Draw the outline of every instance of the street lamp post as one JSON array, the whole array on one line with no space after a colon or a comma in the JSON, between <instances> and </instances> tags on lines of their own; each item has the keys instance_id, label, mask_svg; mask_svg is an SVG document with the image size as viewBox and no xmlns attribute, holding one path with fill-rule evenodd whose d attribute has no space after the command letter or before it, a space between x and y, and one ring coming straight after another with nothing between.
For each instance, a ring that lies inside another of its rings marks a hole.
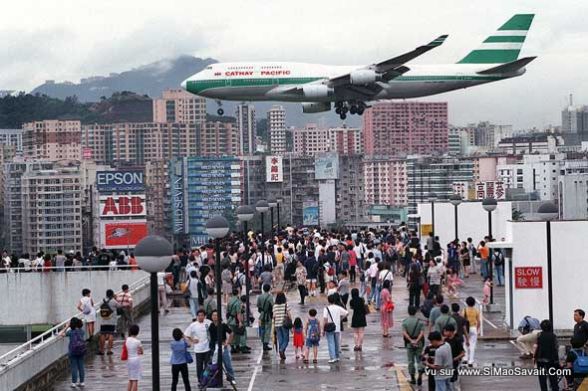
<instances>
[{"instance_id":1,"label":"street lamp post","mask_svg":"<svg viewBox=\"0 0 588 391\"><path fill-rule=\"evenodd\" d=\"M267 212L270 208L270 207L267 201L263 200L260 200L256 203L255 210L261 214L261 227L262 241L263 243L264 233L264 213L268 213Z\"/></svg>"},{"instance_id":2,"label":"street lamp post","mask_svg":"<svg viewBox=\"0 0 588 391\"><path fill-rule=\"evenodd\" d=\"M435 212L434 208L437 197L436 193L432 192L431 191L428 195L428 199L431 204L431 232L434 238L435 234Z\"/></svg>"},{"instance_id":3,"label":"street lamp post","mask_svg":"<svg viewBox=\"0 0 588 391\"><path fill-rule=\"evenodd\" d=\"M159 341L159 324L158 320L159 316L158 293L157 273L163 270L170 264L173 251L171 244L163 237L154 235L150 235L141 240L136 246L134 250L138 266L143 270L150 273L151 319L152 368L152 389L155 391L160 391Z\"/></svg>"},{"instance_id":4,"label":"street lamp post","mask_svg":"<svg viewBox=\"0 0 588 391\"><path fill-rule=\"evenodd\" d=\"M493 198L485 198L482 202L482 206L488 213L488 235L490 242L492 239L492 213L497 207L497 201ZM494 304L493 289L493 261L491 256L487 259L489 275L491 283L490 288L490 304L492 305Z\"/></svg>"},{"instance_id":5,"label":"street lamp post","mask_svg":"<svg viewBox=\"0 0 588 391\"><path fill-rule=\"evenodd\" d=\"M220 240L228 234L229 230L229 225L227 220L221 216L213 216L206 224L206 231L208 235L215 239L216 254L215 267L216 294L218 323L217 330L217 347L218 351L217 356L218 372L217 383L222 389L223 383L223 365L222 358L223 354L222 349L222 310L221 279L221 261Z\"/></svg>"},{"instance_id":6,"label":"street lamp post","mask_svg":"<svg viewBox=\"0 0 588 391\"><path fill-rule=\"evenodd\" d=\"M246 324L250 326L249 322L250 316L250 278L249 257L249 253L247 231L247 227L248 223L254 216L255 211L251 206L245 205L247 206L240 206L237 210L237 219L243 223L244 239L245 268L246 278Z\"/></svg>"},{"instance_id":7,"label":"street lamp post","mask_svg":"<svg viewBox=\"0 0 588 391\"><path fill-rule=\"evenodd\" d=\"M278 205L278 203L274 198L270 198L268 201L268 204L270 208L270 215L271 219L270 233L273 239L274 216L274 207L275 209Z\"/></svg>"},{"instance_id":8,"label":"street lamp post","mask_svg":"<svg viewBox=\"0 0 588 391\"><path fill-rule=\"evenodd\" d=\"M539 206L537 213L541 219L546 222L547 250L547 269L548 291L548 304L549 320L553 326L553 300L552 277L552 262L551 239L551 221L557 218L559 214L557 206L552 201L546 201Z\"/></svg>"},{"instance_id":9,"label":"street lamp post","mask_svg":"<svg viewBox=\"0 0 588 391\"><path fill-rule=\"evenodd\" d=\"M278 197L277 199L276 197L277 207L277 226L279 232L280 226L280 206L283 202L283 198L282 197Z\"/></svg>"},{"instance_id":10,"label":"street lamp post","mask_svg":"<svg viewBox=\"0 0 588 391\"><path fill-rule=\"evenodd\" d=\"M459 238L458 233L458 207L461 203L462 202L462 198L461 196L457 194L452 194L449 198L450 203L454 206L454 213L455 233L455 239L457 242Z\"/></svg>"}]
</instances>

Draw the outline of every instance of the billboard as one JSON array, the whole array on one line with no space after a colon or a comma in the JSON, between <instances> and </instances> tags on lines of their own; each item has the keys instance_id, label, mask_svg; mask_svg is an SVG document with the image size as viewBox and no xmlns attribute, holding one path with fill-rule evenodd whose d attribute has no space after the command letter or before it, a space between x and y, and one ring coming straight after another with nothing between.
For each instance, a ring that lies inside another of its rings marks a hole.
<instances>
[{"instance_id":1,"label":"billboard","mask_svg":"<svg viewBox=\"0 0 588 391\"><path fill-rule=\"evenodd\" d=\"M144 175L143 171L129 170L122 171L98 171L96 174L96 185L99 192L113 192L144 191Z\"/></svg>"},{"instance_id":2,"label":"billboard","mask_svg":"<svg viewBox=\"0 0 588 391\"><path fill-rule=\"evenodd\" d=\"M103 221L101 224L101 231L103 247L107 249L117 249L134 248L138 242L148 235L148 229L147 222L143 220L128 220L126 221Z\"/></svg>"},{"instance_id":3,"label":"billboard","mask_svg":"<svg viewBox=\"0 0 588 391\"><path fill-rule=\"evenodd\" d=\"M317 201L303 201L303 226L319 226L319 207Z\"/></svg>"},{"instance_id":4,"label":"billboard","mask_svg":"<svg viewBox=\"0 0 588 391\"><path fill-rule=\"evenodd\" d=\"M515 289L543 289L543 282L542 267L536 267L533 266L529 267L515 267Z\"/></svg>"},{"instance_id":5,"label":"billboard","mask_svg":"<svg viewBox=\"0 0 588 391\"><path fill-rule=\"evenodd\" d=\"M327 180L338 179L339 169L339 161L337 153L329 153L315 156L315 180Z\"/></svg>"},{"instance_id":6,"label":"billboard","mask_svg":"<svg viewBox=\"0 0 588 391\"><path fill-rule=\"evenodd\" d=\"M136 195L129 196L123 195L101 196L99 197L100 207L100 217L141 216L146 216L146 198L144 194Z\"/></svg>"},{"instance_id":7,"label":"billboard","mask_svg":"<svg viewBox=\"0 0 588 391\"><path fill-rule=\"evenodd\" d=\"M283 182L283 160L281 156L266 156L266 182L270 182L274 183Z\"/></svg>"},{"instance_id":8,"label":"billboard","mask_svg":"<svg viewBox=\"0 0 588 391\"><path fill-rule=\"evenodd\" d=\"M184 172L188 171L185 165L185 159L178 159L172 165L170 178L172 205L172 224L173 233L176 234L186 233L187 224L186 219L187 215L186 210L186 204L184 198L185 188Z\"/></svg>"},{"instance_id":9,"label":"billboard","mask_svg":"<svg viewBox=\"0 0 588 391\"><path fill-rule=\"evenodd\" d=\"M497 200L502 200L506 199L506 187L503 182L499 181L487 181L485 182L477 182L475 185L476 199L481 200L485 198L493 198Z\"/></svg>"}]
</instances>

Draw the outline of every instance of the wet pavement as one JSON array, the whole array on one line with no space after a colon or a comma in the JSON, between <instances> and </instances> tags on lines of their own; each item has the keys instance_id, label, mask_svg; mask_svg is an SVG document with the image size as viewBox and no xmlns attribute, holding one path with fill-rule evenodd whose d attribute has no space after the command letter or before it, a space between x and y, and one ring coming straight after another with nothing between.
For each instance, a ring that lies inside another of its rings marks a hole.
<instances>
[{"instance_id":1,"label":"wet pavement","mask_svg":"<svg viewBox=\"0 0 588 391\"><path fill-rule=\"evenodd\" d=\"M378 313L368 315L368 326L366 330L363 352L353 352L353 333L348 327L342 334L342 360L336 364L329 364L326 340L321 339L318 364L305 364L295 358L291 340L287 352L287 359L282 364L274 351L263 353L257 338L251 337L256 333L256 329L249 330L249 345L254 349L250 355L234 354L233 359L238 390L374 390L412 390L407 381L406 353L400 333L400 322L407 316L408 296L404 279L396 276L392 294L396 305L392 338L382 338L380 329ZM508 335L502 325L502 313L490 314L484 327L491 339L478 341L477 365L507 367L520 366L531 367L531 362L519 359L519 353L506 337ZM115 354L111 356L89 356L86 361L86 390L105 390L113 391L126 389L126 365L120 359L122 340L115 342ZM178 327L183 330L190 322L190 316L187 308L172 308L170 314L160 317L161 389L166 390L171 388L171 369L169 363L169 345L173 328ZM539 390L536 377L472 377L462 378L460 390L504 390L515 387L518 391ZM143 361L143 378L140 382L139 389L151 390L150 317L146 316L139 320L141 331L139 337L143 342L145 350ZM294 317L300 316L304 320L309 309L316 308L320 314L326 303L325 297L310 297L304 306L298 305L298 293L292 290L288 294L288 302ZM482 280L478 277L474 276L467 279L459 298L451 301L461 302L469 295L480 297ZM54 390L71 390L69 376L63 375L55 386ZM496 288L496 303L504 300L503 288ZM190 368L190 379L195 390L195 363ZM256 318L255 297L251 297L251 307ZM180 380L179 390L184 389ZM425 384L421 389L427 389Z\"/></svg>"}]
</instances>

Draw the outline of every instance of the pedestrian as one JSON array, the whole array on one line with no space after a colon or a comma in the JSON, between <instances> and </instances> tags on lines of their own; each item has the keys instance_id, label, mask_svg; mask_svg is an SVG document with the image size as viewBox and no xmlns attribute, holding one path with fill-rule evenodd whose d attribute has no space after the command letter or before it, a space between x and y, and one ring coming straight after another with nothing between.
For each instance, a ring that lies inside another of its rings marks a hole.
<instances>
[{"instance_id":1,"label":"pedestrian","mask_svg":"<svg viewBox=\"0 0 588 391\"><path fill-rule=\"evenodd\" d=\"M128 356L127 360L128 380L129 378L127 391L138 391L138 383L141 378L141 374L142 370L141 365L141 355L143 355L143 349L141 341L137 337L140 331L139 326L135 324L129 328L129 336L124 343Z\"/></svg>"},{"instance_id":2,"label":"pedestrian","mask_svg":"<svg viewBox=\"0 0 588 391\"><path fill-rule=\"evenodd\" d=\"M188 349L190 346L188 337L187 339L179 328L175 328L172 332L173 341L170 342L171 357L170 361L172 372L172 383L171 390L176 391L179 380L179 374L181 374L185 391L191 391L188 370L188 363L194 362Z\"/></svg>"},{"instance_id":3,"label":"pedestrian","mask_svg":"<svg viewBox=\"0 0 588 391\"><path fill-rule=\"evenodd\" d=\"M385 280L382 287L380 295L380 301L381 305L380 308L381 320L382 336L386 338L392 337L389 333L389 329L393 326L393 317L394 303L392 299L390 291L391 289L389 280Z\"/></svg>"},{"instance_id":4,"label":"pedestrian","mask_svg":"<svg viewBox=\"0 0 588 391\"><path fill-rule=\"evenodd\" d=\"M286 360L285 351L289 342L290 327L288 329L286 319L291 319L290 311L287 306L287 300L285 295L283 292L279 292L276 297L275 303L273 307L273 317L274 327L276 331L278 343L279 354L282 361Z\"/></svg>"},{"instance_id":5,"label":"pedestrian","mask_svg":"<svg viewBox=\"0 0 588 391\"><path fill-rule=\"evenodd\" d=\"M503 253L500 249L495 249L492 256L492 260L494 267L494 271L493 273L496 278L497 282L497 286L504 286L504 261L505 261Z\"/></svg>"},{"instance_id":6,"label":"pedestrian","mask_svg":"<svg viewBox=\"0 0 588 391\"><path fill-rule=\"evenodd\" d=\"M186 293L188 297L189 306L192 319L196 318L197 313L199 308L201 287L201 283L196 270L191 270L188 276L186 288Z\"/></svg>"},{"instance_id":7,"label":"pedestrian","mask_svg":"<svg viewBox=\"0 0 588 391\"><path fill-rule=\"evenodd\" d=\"M581 342L584 347L588 341L588 322L584 320L585 316L585 311L581 309L575 309L574 312L574 320L576 324L574 325L573 338L574 338Z\"/></svg>"},{"instance_id":8,"label":"pedestrian","mask_svg":"<svg viewBox=\"0 0 588 391\"><path fill-rule=\"evenodd\" d=\"M293 324L293 345L295 349L295 356L297 361L300 358L304 358L304 336L303 325L302 321L300 317L296 317Z\"/></svg>"},{"instance_id":9,"label":"pedestrian","mask_svg":"<svg viewBox=\"0 0 588 391\"><path fill-rule=\"evenodd\" d=\"M347 304L349 299L350 283L349 279L348 278L348 272L344 270L340 273L340 279L339 281L337 290L341 298L341 302L342 302L345 308L347 308Z\"/></svg>"},{"instance_id":10,"label":"pedestrian","mask_svg":"<svg viewBox=\"0 0 588 391\"><path fill-rule=\"evenodd\" d=\"M192 344L196 360L196 371L199 384L201 384L202 377L205 367L209 360L210 351L209 330L212 321L206 318L206 312L202 309L198 309L195 321L189 325L184 334Z\"/></svg>"},{"instance_id":11,"label":"pedestrian","mask_svg":"<svg viewBox=\"0 0 588 391\"><path fill-rule=\"evenodd\" d=\"M463 347L464 342L462 338L458 336L455 326L452 324L447 324L443 329L442 334L444 338L446 343L450 344L453 363L453 373L450 382L455 384L458 380L458 373L457 369L461 363L462 359L465 355L465 351Z\"/></svg>"},{"instance_id":12,"label":"pedestrian","mask_svg":"<svg viewBox=\"0 0 588 391\"><path fill-rule=\"evenodd\" d=\"M481 325L480 316L479 310L475 307L476 303L475 299L471 296L466 299L467 308L464 308L464 312L463 316L467 321L469 325L469 333L468 338L469 342L469 346L466 352L468 366L472 367L475 361L475 353L477 344L477 340Z\"/></svg>"},{"instance_id":13,"label":"pedestrian","mask_svg":"<svg viewBox=\"0 0 588 391\"><path fill-rule=\"evenodd\" d=\"M481 241L478 246L477 251L479 255L480 261L480 270L482 278L485 279L489 276L489 266L488 264L490 260L490 251L488 247L487 248L486 243L485 241Z\"/></svg>"},{"instance_id":14,"label":"pedestrian","mask_svg":"<svg viewBox=\"0 0 588 391\"><path fill-rule=\"evenodd\" d=\"M339 361L340 357L340 350L341 324L342 319L348 315L348 311L336 304L336 299L335 295L328 295L328 305L323 312L323 336L326 336L328 345L330 359L328 363L335 363Z\"/></svg>"},{"instance_id":15,"label":"pedestrian","mask_svg":"<svg viewBox=\"0 0 588 391\"><path fill-rule=\"evenodd\" d=\"M566 357L566 368L570 369L572 373L566 377L567 389L570 390L580 389L579 387L588 375L588 367L581 364L586 362L586 355L584 351L584 346L581 341L573 337L570 339L571 347Z\"/></svg>"},{"instance_id":16,"label":"pedestrian","mask_svg":"<svg viewBox=\"0 0 588 391\"><path fill-rule=\"evenodd\" d=\"M271 350L270 344L271 336L273 313L274 299L270 292L271 286L267 284L262 286L263 293L257 299L257 306L259 314L259 330L258 330L261 341L263 345L263 350L267 351Z\"/></svg>"},{"instance_id":17,"label":"pedestrian","mask_svg":"<svg viewBox=\"0 0 588 391\"><path fill-rule=\"evenodd\" d=\"M346 247L346 250L349 256L349 269L350 283L355 284L356 280L357 271L358 263L357 255L352 245L348 244Z\"/></svg>"},{"instance_id":18,"label":"pedestrian","mask_svg":"<svg viewBox=\"0 0 588 391\"><path fill-rule=\"evenodd\" d=\"M124 339L130 325L134 323L133 314L133 299L127 284L123 284L121 288L123 290L117 295L116 300L119 305L118 311L120 315L118 321L118 330L122 337Z\"/></svg>"},{"instance_id":19,"label":"pedestrian","mask_svg":"<svg viewBox=\"0 0 588 391\"><path fill-rule=\"evenodd\" d=\"M409 306L420 307L420 302L421 290L424 283L423 269L421 264L419 260L415 257L411 257L411 261L408 267L407 276L407 281L409 292Z\"/></svg>"},{"instance_id":20,"label":"pedestrian","mask_svg":"<svg viewBox=\"0 0 588 391\"><path fill-rule=\"evenodd\" d=\"M129 263L128 263L131 269L131 271L137 271L138 269L138 265L137 261L133 252L131 252L129 258Z\"/></svg>"},{"instance_id":21,"label":"pedestrian","mask_svg":"<svg viewBox=\"0 0 588 391\"><path fill-rule=\"evenodd\" d=\"M416 317L417 307L411 305L408 308L409 317L403 320L402 325L402 332L404 339L404 344L407 351L408 368L411 379L409 383L413 384L422 385L422 376L424 371L423 366L421 361L421 357L424 345L424 331L425 327L424 323ZM418 370L418 378L416 378L417 368Z\"/></svg>"},{"instance_id":22,"label":"pedestrian","mask_svg":"<svg viewBox=\"0 0 588 391\"><path fill-rule=\"evenodd\" d=\"M423 353L421 360L423 367L430 368L430 365L434 365L436 351L437 347L432 344L430 339L428 345L424 348ZM430 370L427 371L427 375L428 391L435 391L435 380L434 371Z\"/></svg>"},{"instance_id":23,"label":"pedestrian","mask_svg":"<svg viewBox=\"0 0 588 391\"><path fill-rule=\"evenodd\" d=\"M442 333L444 328L448 325L452 325L455 330L457 326L456 322L450 314L449 311L449 306L444 304L440 308L440 314L435 321L433 329L438 332Z\"/></svg>"},{"instance_id":24,"label":"pedestrian","mask_svg":"<svg viewBox=\"0 0 588 391\"><path fill-rule=\"evenodd\" d=\"M452 390L451 381L450 383L453 371L453 361L451 347L448 343L443 341L441 333L434 331L430 333L428 338L432 346L436 348L434 362L433 364L427 363L426 365L433 370L435 381L435 391L448 391Z\"/></svg>"},{"instance_id":25,"label":"pedestrian","mask_svg":"<svg viewBox=\"0 0 588 391\"><path fill-rule=\"evenodd\" d=\"M59 335L69 337L68 352L68 356L70 365L72 382L71 384L71 388L81 388L85 387L84 357L87 350L85 339L85 334L83 330L83 323L78 317L72 317L68 324Z\"/></svg>"},{"instance_id":26,"label":"pedestrian","mask_svg":"<svg viewBox=\"0 0 588 391\"><path fill-rule=\"evenodd\" d=\"M66 258L63 254L63 250L59 249L56 256L55 257L55 263L56 267L55 271L58 272L64 272L65 270L65 264Z\"/></svg>"},{"instance_id":27,"label":"pedestrian","mask_svg":"<svg viewBox=\"0 0 588 391\"><path fill-rule=\"evenodd\" d=\"M242 316L242 303L239 296L239 291L236 287L232 289L232 294L227 304L227 324L231 329L233 337L231 347L231 353L250 353L241 337L246 334L246 330L244 320Z\"/></svg>"},{"instance_id":28,"label":"pedestrian","mask_svg":"<svg viewBox=\"0 0 588 391\"><path fill-rule=\"evenodd\" d=\"M469 278L469 274L471 274L471 261L470 252L467 247L467 242L462 242L460 246L459 253L459 259L462 267L460 270L460 278Z\"/></svg>"},{"instance_id":29,"label":"pedestrian","mask_svg":"<svg viewBox=\"0 0 588 391\"><path fill-rule=\"evenodd\" d=\"M474 245L472 237L468 237L467 240L466 247L468 251L471 265L470 270L470 274L476 274L477 272L476 262L477 254L476 246Z\"/></svg>"},{"instance_id":30,"label":"pedestrian","mask_svg":"<svg viewBox=\"0 0 588 391\"><path fill-rule=\"evenodd\" d=\"M91 290L86 288L82 290L82 297L79 301L76 308L83 314L84 321L86 325L86 329L88 337L88 340L92 340L94 333L95 324L96 320L96 312L94 303L91 297Z\"/></svg>"},{"instance_id":31,"label":"pedestrian","mask_svg":"<svg viewBox=\"0 0 588 391\"><path fill-rule=\"evenodd\" d=\"M313 362L315 365L318 361L318 349L320 342L321 328L320 321L316 318L317 314L316 309L309 309L309 317L305 325L306 343L306 347L304 357L304 363L308 364L310 356L310 349L313 348Z\"/></svg>"},{"instance_id":32,"label":"pedestrian","mask_svg":"<svg viewBox=\"0 0 588 391\"><path fill-rule=\"evenodd\" d=\"M300 296L300 300L299 304L304 305L305 297L307 296L308 292L306 284L307 284L307 271L301 261L297 261L297 265L295 273L297 284L298 289Z\"/></svg>"},{"instance_id":33,"label":"pedestrian","mask_svg":"<svg viewBox=\"0 0 588 391\"><path fill-rule=\"evenodd\" d=\"M113 290L109 289L106 292L106 296L102 301L99 312L102 319L100 327L99 348L97 355L104 355L106 341L108 343L107 348L107 355L111 355L113 354L112 350L118 317L117 313L120 306L116 300Z\"/></svg>"},{"instance_id":34,"label":"pedestrian","mask_svg":"<svg viewBox=\"0 0 588 391\"><path fill-rule=\"evenodd\" d=\"M429 291L436 295L441 295L441 290L440 285L441 287L442 271L442 262L436 262L433 258L429 262L429 266L427 271L427 275L429 286Z\"/></svg>"},{"instance_id":35,"label":"pedestrian","mask_svg":"<svg viewBox=\"0 0 588 391\"><path fill-rule=\"evenodd\" d=\"M464 350L466 350L469 345L469 329L467 320L460 314L460 307L458 303L451 303L451 315L454 320L456 324L456 335L464 341Z\"/></svg>"},{"instance_id":36,"label":"pedestrian","mask_svg":"<svg viewBox=\"0 0 588 391\"><path fill-rule=\"evenodd\" d=\"M521 321L518 327L518 331L522 334L516 338L515 344L522 354L521 354L520 358L529 359L533 357L534 347L537 341L538 336L541 331L540 324L539 320L530 316L525 316Z\"/></svg>"},{"instance_id":37,"label":"pedestrian","mask_svg":"<svg viewBox=\"0 0 588 391\"><path fill-rule=\"evenodd\" d=\"M483 304L487 305L488 304L490 303L491 293L492 281L491 277L486 277L484 281L483 292Z\"/></svg>"},{"instance_id":38,"label":"pedestrian","mask_svg":"<svg viewBox=\"0 0 588 391\"><path fill-rule=\"evenodd\" d=\"M351 327L354 331L354 351L362 351L362 347L363 343L365 327L367 327L367 322L366 317L368 308L365 302L365 298L360 297L358 288L353 288L351 291L351 296L350 307L353 311L352 319L351 323Z\"/></svg>"},{"instance_id":39,"label":"pedestrian","mask_svg":"<svg viewBox=\"0 0 588 391\"><path fill-rule=\"evenodd\" d=\"M226 304L228 303L229 297L232 291L232 283L233 277L229 265L225 263L222 267L223 269L220 276L222 283L223 303ZM238 296L238 291L237 294Z\"/></svg>"},{"instance_id":40,"label":"pedestrian","mask_svg":"<svg viewBox=\"0 0 588 391\"><path fill-rule=\"evenodd\" d=\"M163 308L165 314L169 313L169 306L167 298L167 289L166 272L157 272L158 292L158 312Z\"/></svg>"},{"instance_id":41,"label":"pedestrian","mask_svg":"<svg viewBox=\"0 0 588 391\"><path fill-rule=\"evenodd\" d=\"M452 269L450 269L447 276L447 292L449 297L454 299L459 297L459 287L463 284L463 280L459 276L458 272Z\"/></svg>"},{"instance_id":42,"label":"pedestrian","mask_svg":"<svg viewBox=\"0 0 588 391\"><path fill-rule=\"evenodd\" d=\"M223 368L226 374L227 381L229 381L232 385L236 385L234 372L232 364L232 359L230 351L232 336L231 328L225 323L221 323L217 312L215 309L212 313L212 323L209 328L210 340L210 348L214 347L214 352L212 356L212 363L216 364L218 360L218 341L220 337L222 347L222 351L221 355L223 363Z\"/></svg>"},{"instance_id":43,"label":"pedestrian","mask_svg":"<svg viewBox=\"0 0 588 391\"><path fill-rule=\"evenodd\" d=\"M539 374L539 382L541 391L548 391L547 383L549 378L550 387L551 391L559 391L558 378L556 374L547 374L552 368L559 369L559 361L557 337L553 331L553 327L550 321L546 319L541 322L541 331L538 336L534 358L534 362L537 366L538 369L543 369L546 374Z\"/></svg>"},{"instance_id":44,"label":"pedestrian","mask_svg":"<svg viewBox=\"0 0 588 391\"><path fill-rule=\"evenodd\" d=\"M272 270L270 265L264 265L263 267L263 271L260 275L259 278L259 282L260 286L269 285L271 288L273 285L273 275L271 270Z\"/></svg>"}]
</instances>

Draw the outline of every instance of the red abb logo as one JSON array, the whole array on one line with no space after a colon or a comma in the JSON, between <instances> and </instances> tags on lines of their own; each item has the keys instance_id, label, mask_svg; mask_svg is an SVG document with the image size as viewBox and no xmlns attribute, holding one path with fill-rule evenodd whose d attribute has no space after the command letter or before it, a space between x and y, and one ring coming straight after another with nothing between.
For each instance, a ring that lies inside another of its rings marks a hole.
<instances>
[{"instance_id":1,"label":"red abb logo","mask_svg":"<svg viewBox=\"0 0 588 391\"><path fill-rule=\"evenodd\" d=\"M117 197L108 197L103 201L104 203L101 213L102 216L115 215L115 216L126 215L140 215L145 213L145 207L143 198L138 196L121 196Z\"/></svg>"}]
</instances>

